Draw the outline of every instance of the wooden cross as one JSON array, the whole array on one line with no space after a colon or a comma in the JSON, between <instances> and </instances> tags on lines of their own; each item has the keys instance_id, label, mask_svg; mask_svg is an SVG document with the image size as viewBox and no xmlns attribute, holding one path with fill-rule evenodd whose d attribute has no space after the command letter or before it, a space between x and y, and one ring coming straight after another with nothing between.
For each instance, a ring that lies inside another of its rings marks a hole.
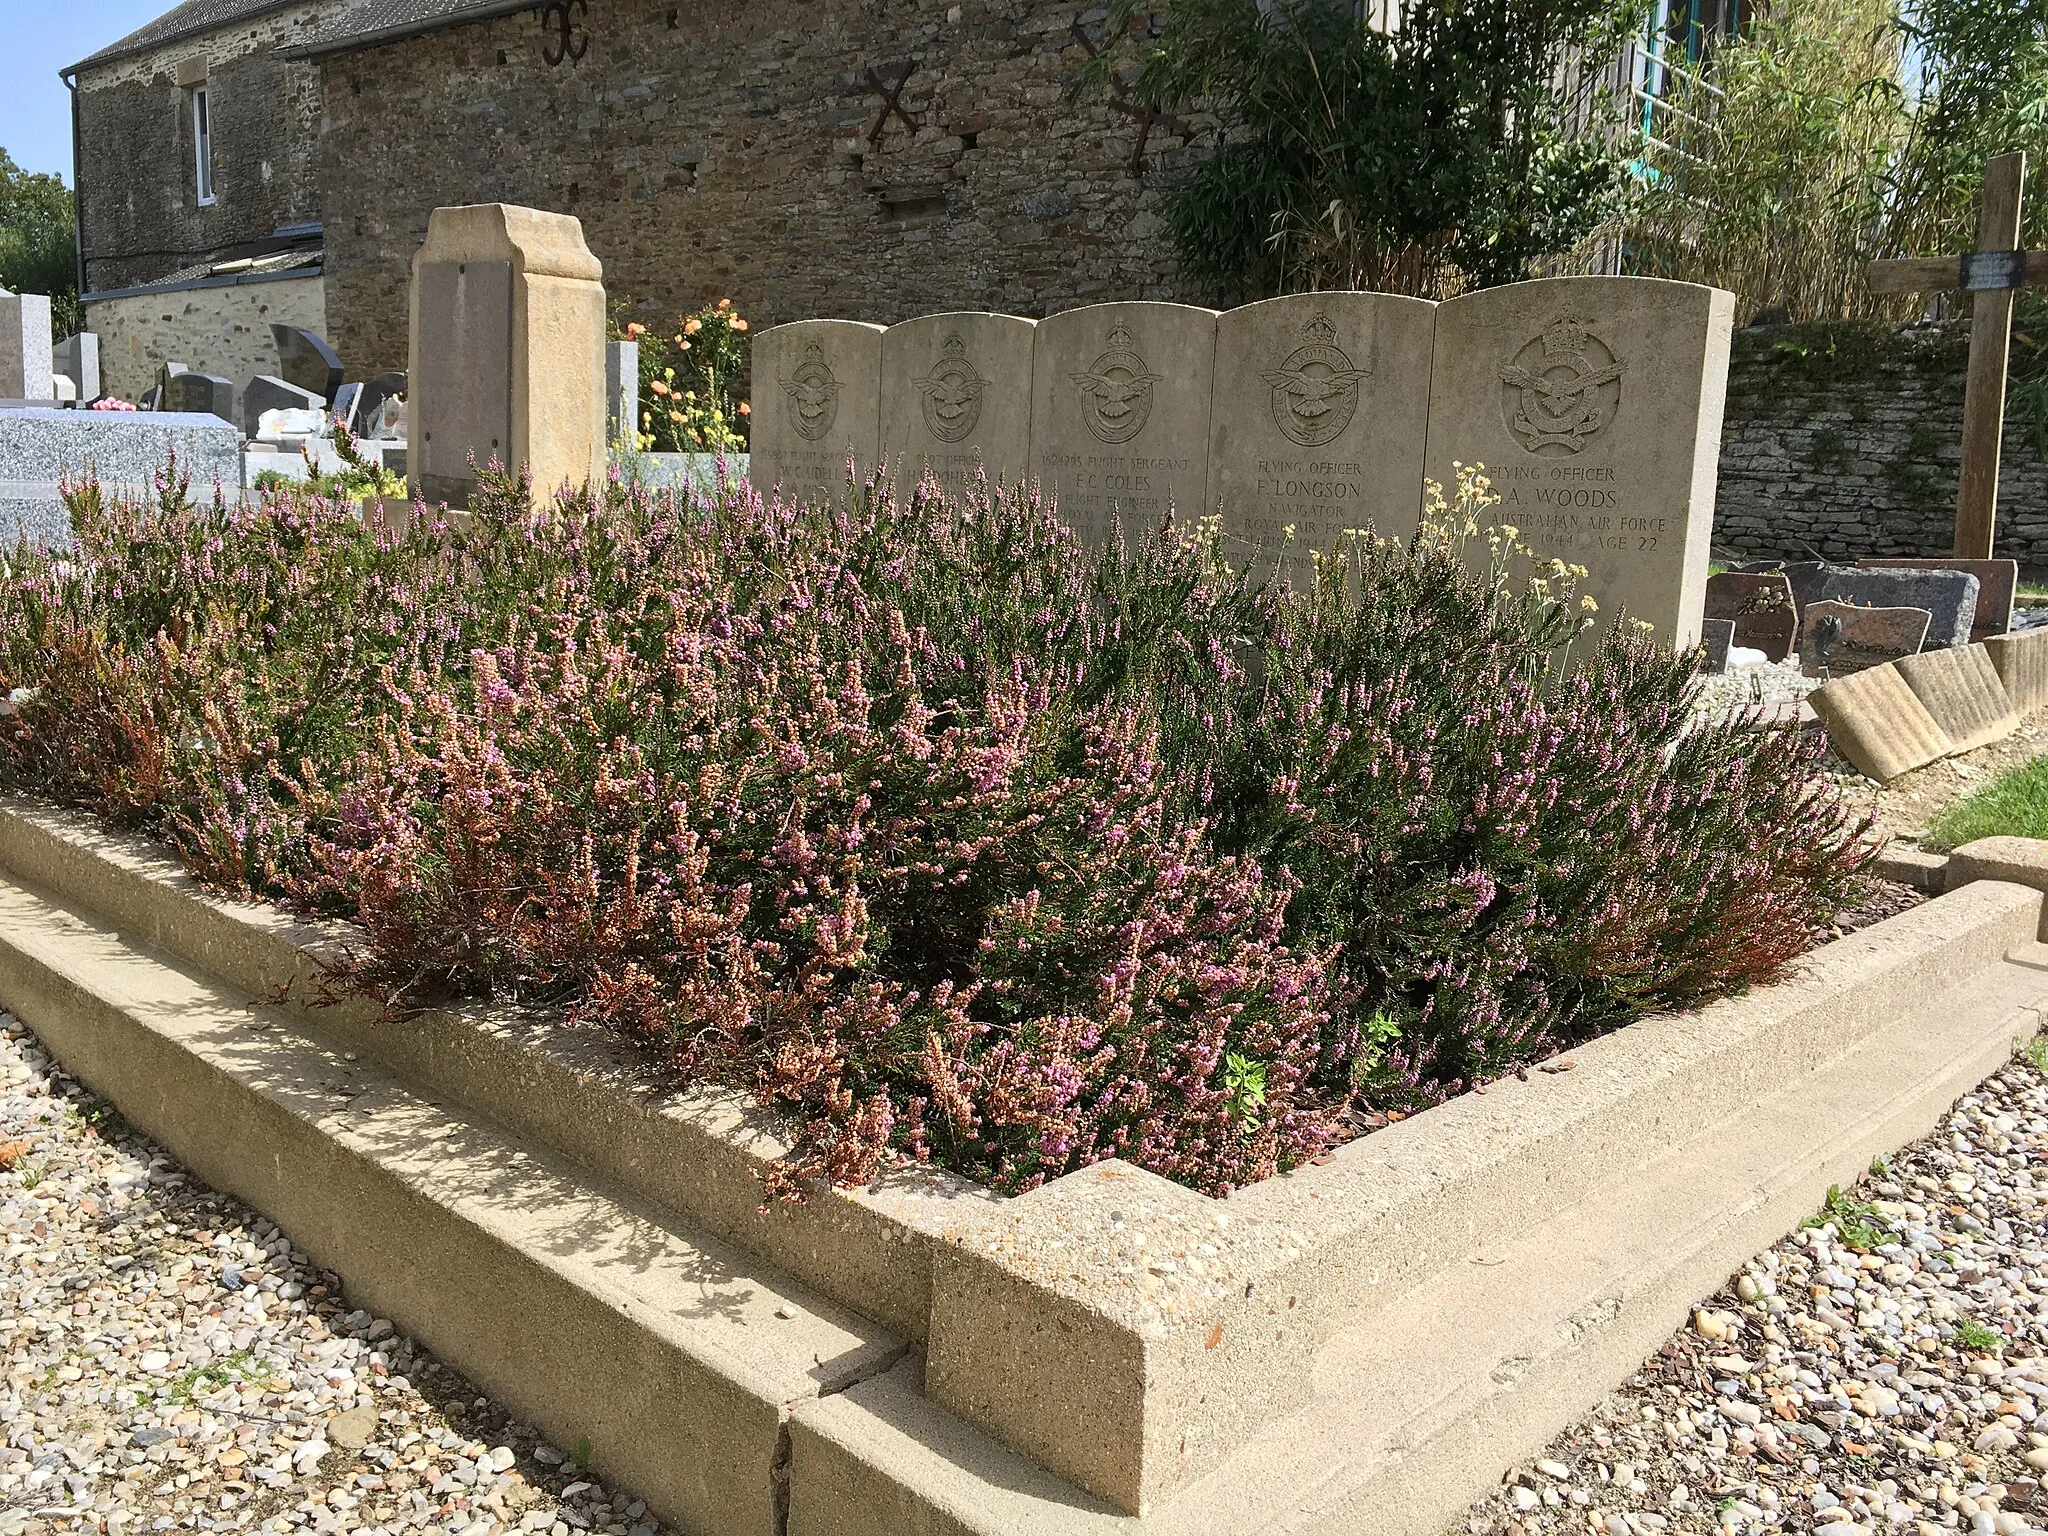
<instances>
[{"instance_id":1,"label":"wooden cross","mask_svg":"<svg viewBox=\"0 0 2048 1536\"><path fill-rule=\"evenodd\" d=\"M1872 293L1959 291L1974 295L1954 544L1956 559L1989 559L1992 554L2012 318L2016 289L2048 286L2048 252L2030 253L2019 246L2026 155L2013 152L1987 161L1979 212L1976 249L1958 258L1914 258L1871 262L1867 279Z\"/></svg>"}]
</instances>

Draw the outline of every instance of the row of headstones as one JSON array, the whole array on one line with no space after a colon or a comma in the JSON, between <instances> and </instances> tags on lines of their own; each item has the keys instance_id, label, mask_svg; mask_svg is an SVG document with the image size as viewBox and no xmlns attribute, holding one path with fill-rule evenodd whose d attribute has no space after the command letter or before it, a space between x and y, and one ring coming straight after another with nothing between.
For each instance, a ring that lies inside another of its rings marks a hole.
<instances>
[{"instance_id":1,"label":"row of headstones","mask_svg":"<svg viewBox=\"0 0 2048 1536\"><path fill-rule=\"evenodd\" d=\"M1093 541L1155 525L1170 506L1182 517L1216 514L1225 537L1252 559L1287 542L1294 551L1328 549L1345 531L1369 526L1383 535L1412 535L1422 512L1425 475L1449 485L1456 462L1484 464L1503 503L1494 515L1541 555L1588 567L1587 590L1609 615L1622 605L1667 644L1690 645L1700 636L1733 303L1721 290L1654 279L1585 277L1512 284L1435 303L1379 293L1331 292L1280 297L1225 312L1154 302L1100 304L1035 321L991 313L939 313L889 327L821 319L774 327L756 338L753 363L752 480L803 497L836 491L853 465L956 481L983 466L993 479L1036 481L1072 528Z\"/></svg>"},{"instance_id":2,"label":"row of headstones","mask_svg":"<svg viewBox=\"0 0 2048 1536\"><path fill-rule=\"evenodd\" d=\"M272 328L279 354L281 375L257 375L239 391L240 423L246 438L263 436L263 419L272 412L297 412L341 421L362 436L385 436L394 430L400 418L398 403L406 388L406 374L390 371L365 382L343 383L345 367L332 346L315 332L275 323ZM237 390L229 379L195 371L181 363L167 362L160 370L157 383L141 402L145 410L208 414L236 423Z\"/></svg>"},{"instance_id":3,"label":"row of headstones","mask_svg":"<svg viewBox=\"0 0 2048 1536\"><path fill-rule=\"evenodd\" d=\"M1886 558L1860 561L1853 568L1820 562L1760 562L1709 578L1705 608L1710 651L1722 637L1729 646L1753 650L1775 664L1796 653L1806 676L1843 676L1926 651L1963 647L2009 631L2018 577L2017 561L2005 559Z\"/></svg>"}]
</instances>

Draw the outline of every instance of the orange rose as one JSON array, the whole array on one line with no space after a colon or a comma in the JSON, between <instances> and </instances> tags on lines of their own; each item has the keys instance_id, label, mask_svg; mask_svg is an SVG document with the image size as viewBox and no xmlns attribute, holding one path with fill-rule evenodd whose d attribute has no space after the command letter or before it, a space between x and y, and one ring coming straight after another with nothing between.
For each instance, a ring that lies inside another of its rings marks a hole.
<instances>
[{"instance_id":1,"label":"orange rose","mask_svg":"<svg viewBox=\"0 0 2048 1536\"><path fill-rule=\"evenodd\" d=\"M748 324L745 320L735 318L732 323L732 328L735 332L742 333L747 332L749 328Z\"/></svg>"},{"instance_id":2,"label":"orange rose","mask_svg":"<svg viewBox=\"0 0 2048 1536\"><path fill-rule=\"evenodd\" d=\"M747 416L751 414L750 402L742 402L737 406L738 414L743 416Z\"/></svg>"},{"instance_id":3,"label":"orange rose","mask_svg":"<svg viewBox=\"0 0 2048 1536\"><path fill-rule=\"evenodd\" d=\"M722 311L731 307L731 301L727 298L721 298L716 305L717 309Z\"/></svg>"},{"instance_id":4,"label":"orange rose","mask_svg":"<svg viewBox=\"0 0 2048 1536\"><path fill-rule=\"evenodd\" d=\"M684 326L684 336L693 335L701 330L702 322L695 318L690 318Z\"/></svg>"},{"instance_id":5,"label":"orange rose","mask_svg":"<svg viewBox=\"0 0 2048 1536\"><path fill-rule=\"evenodd\" d=\"M628 324L625 328L625 335L628 340L636 340L646 333L646 327L638 322Z\"/></svg>"}]
</instances>

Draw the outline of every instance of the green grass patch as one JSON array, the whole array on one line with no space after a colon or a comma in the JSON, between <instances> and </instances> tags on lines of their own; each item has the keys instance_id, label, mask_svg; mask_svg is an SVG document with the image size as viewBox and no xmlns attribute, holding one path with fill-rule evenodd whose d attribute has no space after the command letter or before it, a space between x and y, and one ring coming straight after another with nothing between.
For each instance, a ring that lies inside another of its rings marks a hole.
<instances>
[{"instance_id":1,"label":"green grass patch","mask_svg":"<svg viewBox=\"0 0 2048 1536\"><path fill-rule=\"evenodd\" d=\"M2013 836L2048 839L2048 757L2040 758L2010 770L1941 811L1931 822L1923 842L1937 849L1952 849L1988 836Z\"/></svg>"}]
</instances>

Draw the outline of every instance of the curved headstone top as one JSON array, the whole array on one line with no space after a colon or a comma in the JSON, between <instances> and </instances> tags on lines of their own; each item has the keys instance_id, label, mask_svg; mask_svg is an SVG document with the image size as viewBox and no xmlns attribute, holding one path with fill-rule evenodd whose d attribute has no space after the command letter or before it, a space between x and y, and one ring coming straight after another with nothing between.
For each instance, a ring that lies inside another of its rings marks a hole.
<instances>
[{"instance_id":1,"label":"curved headstone top","mask_svg":"<svg viewBox=\"0 0 2048 1536\"><path fill-rule=\"evenodd\" d=\"M279 377L296 388L318 397L323 404L332 400L341 388L344 372L342 360L326 340L310 330L275 323L271 326L280 358Z\"/></svg>"}]
</instances>

